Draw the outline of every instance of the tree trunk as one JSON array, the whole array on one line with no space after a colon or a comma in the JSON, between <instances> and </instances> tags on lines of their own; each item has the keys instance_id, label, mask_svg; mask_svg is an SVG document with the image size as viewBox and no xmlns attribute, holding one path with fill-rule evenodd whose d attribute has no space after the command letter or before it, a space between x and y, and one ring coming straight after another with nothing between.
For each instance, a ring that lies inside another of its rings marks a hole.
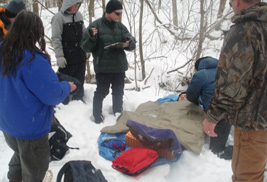
<instances>
[{"instance_id":1,"label":"tree trunk","mask_svg":"<svg viewBox=\"0 0 267 182\"><path fill-rule=\"evenodd\" d=\"M220 4L219 9L217 14L217 18L221 18L223 14L224 8L225 10L226 0L220 0Z\"/></svg>"},{"instance_id":2,"label":"tree trunk","mask_svg":"<svg viewBox=\"0 0 267 182\"><path fill-rule=\"evenodd\" d=\"M195 60L199 59L202 51L202 46L204 39L205 28L204 25L204 13L205 15L204 8L204 0L201 0L200 5L200 26L199 41L198 48L196 58Z\"/></svg>"},{"instance_id":3,"label":"tree trunk","mask_svg":"<svg viewBox=\"0 0 267 182\"><path fill-rule=\"evenodd\" d=\"M161 4L162 4L161 0L159 0L158 5L158 13L161 8Z\"/></svg>"},{"instance_id":4,"label":"tree trunk","mask_svg":"<svg viewBox=\"0 0 267 182\"><path fill-rule=\"evenodd\" d=\"M92 23L92 17L94 17L94 0L89 0L88 13L89 11L89 24Z\"/></svg>"},{"instance_id":5,"label":"tree trunk","mask_svg":"<svg viewBox=\"0 0 267 182\"><path fill-rule=\"evenodd\" d=\"M140 13L139 28L139 47L140 57L142 72L142 80L144 80L146 76L145 71L145 65L143 55L142 39L142 28L143 24L142 26L143 18L143 8L144 0L140 0Z\"/></svg>"},{"instance_id":6,"label":"tree trunk","mask_svg":"<svg viewBox=\"0 0 267 182\"><path fill-rule=\"evenodd\" d=\"M102 4L103 14L106 10L106 5L104 4L106 4L105 1L106 0L102 0Z\"/></svg>"},{"instance_id":7,"label":"tree trunk","mask_svg":"<svg viewBox=\"0 0 267 182\"><path fill-rule=\"evenodd\" d=\"M118 0L122 5L123 7L123 0ZM120 23L122 19L122 15L119 19Z\"/></svg>"},{"instance_id":8,"label":"tree trunk","mask_svg":"<svg viewBox=\"0 0 267 182\"><path fill-rule=\"evenodd\" d=\"M39 0L35 0L31 1L33 2L33 12L37 14L38 16L39 14L38 1Z\"/></svg>"},{"instance_id":9,"label":"tree trunk","mask_svg":"<svg viewBox=\"0 0 267 182\"><path fill-rule=\"evenodd\" d=\"M63 0L59 0L57 1L58 11L61 9Z\"/></svg>"},{"instance_id":10,"label":"tree trunk","mask_svg":"<svg viewBox=\"0 0 267 182\"><path fill-rule=\"evenodd\" d=\"M172 5L173 19L173 25L175 26L174 29L177 30L178 30L178 21L177 6L177 1L176 0L172 0Z\"/></svg>"}]
</instances>

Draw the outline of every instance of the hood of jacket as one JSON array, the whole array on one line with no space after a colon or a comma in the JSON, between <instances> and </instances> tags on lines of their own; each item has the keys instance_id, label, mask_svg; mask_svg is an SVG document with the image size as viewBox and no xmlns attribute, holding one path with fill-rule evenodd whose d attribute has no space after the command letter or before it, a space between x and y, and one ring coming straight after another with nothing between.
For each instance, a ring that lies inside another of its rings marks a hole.
<instances>
[{"instance_id":1,"label":"hood of jacket","mask_svg":"<svg viewBox=\"0 0 267 182\"><path fill-rule=\"evenodd\" d=\"M64 0L62 4L61 11L63 13L65 13L67 9L71 7L71 6L76 4L81 3L81 0ZM76 12L78 11L80 7L79 7Z\"/></svg>"},{"instance_id":2,"label":"hood of jacket","mask_svg":"<svg viewBox=\"0 0 267 182\"><path fill-rule=\"evenodd\" d=\"M237 23L249 21L251 20L256 21L263 22L267 22L267 3L261 2L259 3L258 3L253 6L252 6L246 10L243 10L239 13L241 14L234 15L231 20L232 20L233 23Z\"/></svg>"},{"instance_id":3,"label":"hood of jacket","mask_svg":"<svg viewBox=\"0 0 267 182\"><path fill-rule=\"evenodd\" d=\"M204 69L209 69L216 68L218 64L218 59L212 58L213 57L208 57L200 61L198 68L198 71Z\"/></svg>"}]
</instances>

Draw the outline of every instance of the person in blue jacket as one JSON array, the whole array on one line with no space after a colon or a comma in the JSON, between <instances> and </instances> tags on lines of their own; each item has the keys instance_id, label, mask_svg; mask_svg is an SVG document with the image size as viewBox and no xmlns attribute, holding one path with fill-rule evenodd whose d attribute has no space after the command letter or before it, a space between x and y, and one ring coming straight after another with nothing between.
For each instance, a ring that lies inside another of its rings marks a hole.
<instances>
[{"instance_id":1,"label":"person in blue jacket","mask_svg":"<svg viewBox=\"0 0 267 182\"><path fill-rule=\"evenodd\" d=\"M12 26L0 44L0 130L3 132L7 145L15 152L9 163L9 170L7 176L10 181L17 182L42 182L49 165L50 148L48 140L48 136L51 126L54 105L58 104L64 100L70 93L76 89L76 85L70 82L59 81L57 76L51 67L50 58L45 49L44 28L41 20L35 13L27 11L22 11L17 16Z\"/></svg>"},{"instance_id":2,"label":"person in blue jacket","mask_svg":"<svg viewBox=\"0 0 267 182\"><path fill-rule=\"evenodd\" d=\"M215 86L214 84L215 80L215 76L216 70L218 63L218 59L211 57L202 57L196 61L195 66L196 71L188 87L186 92L186 96L188 100L197 104L202 104L205 112L207 112L210 100L214 96ZM223 119L217 125L215 129L218 136L210 138L210 148L212 152L216 154L220 157L226 159L232 159L233 146L225 147L231 129L231 125Z\"/></svg>"}]
</instances>

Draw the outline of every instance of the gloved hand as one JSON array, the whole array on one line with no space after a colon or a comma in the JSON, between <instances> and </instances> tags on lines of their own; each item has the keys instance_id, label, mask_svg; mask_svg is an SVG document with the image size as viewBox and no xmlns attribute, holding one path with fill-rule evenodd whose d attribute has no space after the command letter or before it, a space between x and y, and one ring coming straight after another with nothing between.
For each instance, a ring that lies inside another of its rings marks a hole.
<instances>
[{"instance_id":1,"label":"gloved hand","mask_svg":"<svg viewBox=\"0 0 267 182\"><path fill-rule=\"evenodd\" d=\"M57 66L60 68L65 68L67 64L67 62L65 58L63 57L58 57L57 60Z\"/></svg>"},{"instance_id":2,"label":"gloved hand","mask_svg":"<svg viewBox=\"0 0 267 182\"><path fill-rule=\"evenodd\" d=\"M128 50L134 50L136 47L136 41L134 37L127 36L126 39L127 40L129 40L129 43Z\"/></svg>"}]
</instances>

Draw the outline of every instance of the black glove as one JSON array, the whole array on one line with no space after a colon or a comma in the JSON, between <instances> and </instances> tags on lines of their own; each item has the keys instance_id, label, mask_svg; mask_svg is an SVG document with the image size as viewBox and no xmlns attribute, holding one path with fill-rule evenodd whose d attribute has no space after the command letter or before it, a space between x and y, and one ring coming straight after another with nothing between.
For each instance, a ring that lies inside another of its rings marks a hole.
<instances>
[{"instance_id":1,"label":"black glove","mask_svg":"<svg viewBox=\"0 0 267 182\"><path fill-rule=\"evenodd\" d=\"M89 39L93 40L91 41L96 41L97 39L97 35L93 35L93 30L91 29L87 29L84 33L84 37L88 38L89 36Z\"/></svg>"},{"instance_id":2,"label":"black glove","mask_svg":"<svg viewBox=\"0 0 267 182\"><path fill-rule=\"evenodd\" d=\"M129 43L128 50L134 50L136 47L136 42L135 38L131 36L127 36L126 39L127 40L129 40Z\"/></svg>"}]
</instances>

